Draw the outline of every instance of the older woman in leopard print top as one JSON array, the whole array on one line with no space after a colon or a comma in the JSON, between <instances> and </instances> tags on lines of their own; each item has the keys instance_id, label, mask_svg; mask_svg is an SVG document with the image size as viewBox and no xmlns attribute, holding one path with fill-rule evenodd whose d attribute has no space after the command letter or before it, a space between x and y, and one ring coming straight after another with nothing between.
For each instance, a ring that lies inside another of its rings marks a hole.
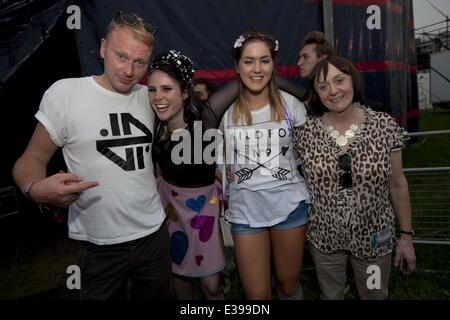
<instances>
[{"instance_id":1,"label":"older woman in leopard print top","mask_svg":"<svg viewBox=\"0 0 450 320\"><path fill-rule=\"evenodd\" d=\"M341 57L330 57L318 63L313 72L311 83L312 94L309 106L312 114L303 125L295 130L294 145L302 160L304 176L310 192L311 200L308 234L310 245L310 251L316 267L322 299L343 299L346 284L346 263L350 260L355 276L355 281L361 299L385 299L387 295L388 281L391 264L391 252L395 243L394 224L396 214L400 226L401 234L396 247L394 265L399 266L401 258L405 260L407 273L415 271L415 256L412 239L411 212L408 185L403 172L401 150L406 139L406 132L387 114L376 112L361 104L361 91L359 74L351 62Z\"/></svg>"}]
</instances>

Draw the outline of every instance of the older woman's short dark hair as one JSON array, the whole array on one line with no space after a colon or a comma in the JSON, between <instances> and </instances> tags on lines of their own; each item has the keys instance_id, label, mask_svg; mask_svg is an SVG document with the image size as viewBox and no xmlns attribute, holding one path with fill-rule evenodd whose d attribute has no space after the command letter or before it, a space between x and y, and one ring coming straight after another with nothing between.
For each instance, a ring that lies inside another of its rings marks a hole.
<instances>
[{"instance_id":1,"label":"older woman's short dark hair","mask_svg":"<svg viewBox=\"0 0 450 320\"><path fill-rule=\"evenodd\" d=\"M309 87L311 91L310 98L308 102L308 107L311 114L317 116L322 116L326 112L328 112L328 110L323 104L320 100L318 93L317 93L314 85L317 77L323 74L325 79L327 78L329 63L335 67L342 72L350 76L352 80L354 94L352 102L362 102L362 90L361 79L360 75L358 71L351 61L342 57L338 56L331 56L319 61L313 70L309 79Z\"/></svg>"}]
</instances>

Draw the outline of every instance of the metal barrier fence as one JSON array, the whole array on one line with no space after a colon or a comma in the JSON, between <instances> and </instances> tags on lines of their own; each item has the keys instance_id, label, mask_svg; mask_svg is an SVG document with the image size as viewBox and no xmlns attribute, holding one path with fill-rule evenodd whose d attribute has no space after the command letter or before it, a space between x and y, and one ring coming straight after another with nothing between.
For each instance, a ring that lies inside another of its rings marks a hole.
<instances>
[{"instance_id":1,"label":"metal barrier fence","mask_svg":"<svg viewBox=\"0 0 450 320\"><path fill-rule=\"evenodd\" d=\"M412 224L417 235L414 242L418 243L439 244L450 244L450 167L444 168L428 168L404 169L408 181L410 193L412 210Z\"/></svg>"},{"instance_id":2,"label":"metal barrier fence","mask_svg":"<svg viewBox=\"0 0 450 320\"><path fill-rule=\"evenodd\" d=\"M408 181L410 193L412 210L412 224L417 236L414 240L415 243L436 244L450 244L450 167L435 167L431 168L410 168L404 169L405 175ZM442 131L434 131L409 133L409 136L425 136L450 135L450 130L444 130Z\"/></svg>"}]
</instances>

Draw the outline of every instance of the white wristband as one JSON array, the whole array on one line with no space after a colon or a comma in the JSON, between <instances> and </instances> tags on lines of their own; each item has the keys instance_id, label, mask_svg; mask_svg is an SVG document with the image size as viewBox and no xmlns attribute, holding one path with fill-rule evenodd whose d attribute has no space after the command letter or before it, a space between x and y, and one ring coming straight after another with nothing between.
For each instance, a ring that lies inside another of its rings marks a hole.
<instances>
[{"instance_id":1,"label":"white wristband","mask_svg":"<svg viewBox=\"0 0 450 320\"><path fill-rule=\"evenodd\" d=\"M35 181L27 183L23 189L23 192L24 194L27 198L32 200L31 195L30 196L31 189L34 184L38 182L39 181Z\"/></svg>"}]
</instances>

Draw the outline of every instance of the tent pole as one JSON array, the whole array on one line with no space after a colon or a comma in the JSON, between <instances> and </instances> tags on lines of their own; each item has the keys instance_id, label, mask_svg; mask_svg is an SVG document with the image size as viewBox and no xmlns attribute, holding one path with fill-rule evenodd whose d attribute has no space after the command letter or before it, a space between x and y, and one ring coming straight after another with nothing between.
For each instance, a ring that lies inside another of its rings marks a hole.
<instances>
[{"instance_id":1,"label":"tent pole","mask_svg":"<svg viewBox=\"0 0 450 320\"><path fill-rule=\"evenodd\" d=\"M323 13L323 17L324 33L329 42L335 46L334 31L333 10L333 5L332 0L323 0L322 3Z\"/></svg>"}]
</instances>

